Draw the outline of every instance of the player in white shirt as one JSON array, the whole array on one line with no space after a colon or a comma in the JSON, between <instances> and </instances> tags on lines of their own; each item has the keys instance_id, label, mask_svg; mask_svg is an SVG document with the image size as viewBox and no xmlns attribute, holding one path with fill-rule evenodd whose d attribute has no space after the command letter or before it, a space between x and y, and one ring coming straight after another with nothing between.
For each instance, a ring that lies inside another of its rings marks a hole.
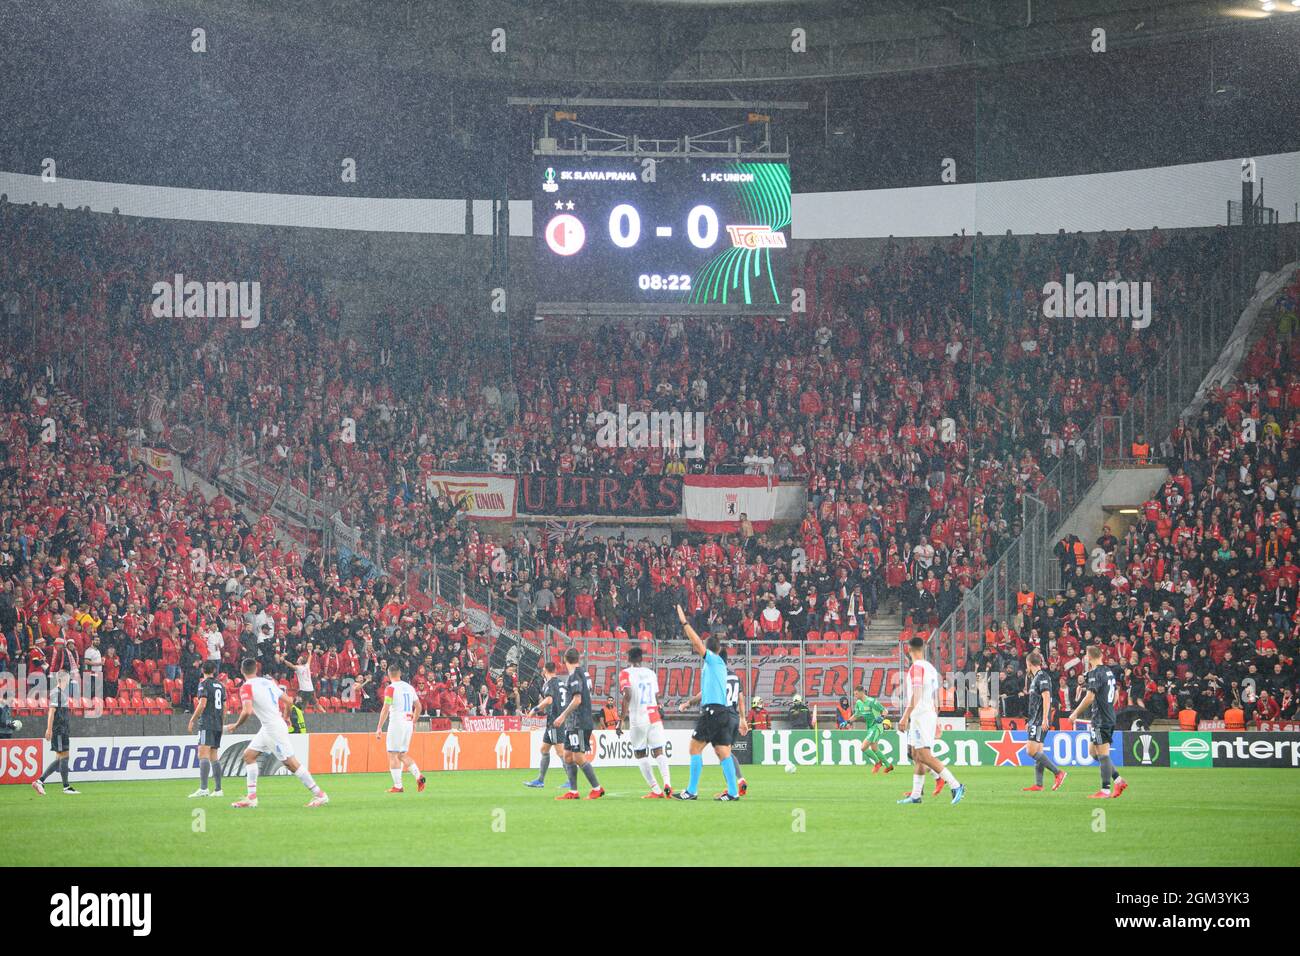
<instances>
[{"instance_id":1,"label":"player in white shirt","mask_svg":"<svg viewBox=\"0 0 1300 956\"><path fill-rule=\"evenodd\" d=\"M251 715L256 715L262 727L249 743L244 755L247 783L247 797L232 804L236 808L257 808L258 756L271 752L294 774L313 795L306 807L320 807L330 802L328 796L316 783L306 767L301 764L294 755L284 714L286 695L280 686L267 678L257 676L257 660L251 658L243 660L241 667L244 682L240 689L241 711L236 721L225 726L224 732L233 734Z\"/></svg>"},{"instance_id":2,"label":"player in white shirt","mask_svg":"<svg viewBox=\"0 0 1300 956\"><path fill-rule=\"evenodd\" d=\"M964 788L947 768L931 753L937 730L938 715L939 675L934 666L924 659L925 640L918 636L909 641L908 652L912 662L904 679L909 701L899 723L899 730L907 733L907 741L912 753L913 771L912 793L897 802L901 804L920 804L926 769L952 788L952 805L960 802L964 796Z\"/></svg>"},{"instance_id":3,"label":"player in white shirt","mask_svg":"<svg viewBox=\"0 0 1300 956\"><path fill-rule=\"evenodd\" d=\"M401 679L401 666L395 663L388 667L389 683L384 692L384 699L375 734L377 739L382 733L386 718L388 722L386 747L393 785L387 793L402 793L402 769L409 770L417 782L417 792L425 791L426 779L409 753L413 731L423 709L413 686Z\"/></svg>"},{"instance_id":4,"label":"player in white shirt","mask_svg":"<svg viewBox=\"0 0 1300 956\"><path fill-rule=\"evenodd\" d=\"M669 763L665 751L665 735L657 696L660 690L657 675L653 670L642 666L643 652L639 645L633 645L628 652L629 666L620 672L619 678L622 701L621 725L629 729L633 751L643 776L651 788L645 799L662 799L672 795ZM657 762L663 782L662 790L655 777L651 762L652 755Z\"/></svg>"}]
</instances>

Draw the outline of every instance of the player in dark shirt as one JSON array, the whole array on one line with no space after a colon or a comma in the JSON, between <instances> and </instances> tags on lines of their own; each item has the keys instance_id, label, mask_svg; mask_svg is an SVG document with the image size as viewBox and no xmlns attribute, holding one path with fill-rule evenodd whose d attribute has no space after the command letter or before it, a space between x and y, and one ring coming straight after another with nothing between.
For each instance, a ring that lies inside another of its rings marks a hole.
<instances>
[{"instance_id":1,"label":"player in dark shirt","mask_svg":"<svg viewBox=\"0 0 1300 956\"><path fill-rule=\"evenodd\" d=\"M1110 756L1110 746L1115 728L1115 714L1114 705L1117 688L1117 682L1113 670L1103 663L1103 650L1098 644L1087 647L1086 693L1069 717L1074 721L1086 710L1090 710L1090 754L1097 759L1101 776L1101 789L1089 798L1098 799L1118 797L1128 786L1127 782L1117 774Z\"/></svg>"},{"instance_id":2,"label":"player in dark shirt","mask_svg":"<svg viewBox=\"0 0 1300 956\"><path fill-rule=\"evenodd\" d=\"M534 780L526 781L524 785L531 788L542 788L550 762L552 748L557 748L559 759L564 760L564 737L562 729L555 727L555 720L565 709L567 702L567 689L564 682L557 676L555 664L547 660L543 667L544 678L542 696L532 710L532 714L545 713L547 722L542 738L538 777Z\"/></svg>"},{"instance_id":3,"label":"player in dark shirt","mask_svg":"<svg viewBox=\"0 0 1300 956\"><path fill-rule=\"evenodd\" d=\"M739 702L742 692L739 676L729 668L727 672L726 683L727 707L731 712L739 713ZM726 661L725 647L721 652L724 661Z\"/></svg>"},{"instance_id":4,"label":"player in dark shirt","mask_svg":"<svg viewBox=\"0 0 1300 956\"><path fill-rule=\"evenodd\" d=\"M588 674L580 665L580 654L576 648L569 648L564 657L568 675L563 681L567 702L564 708L554 720L554 725L564 731L564 758L569 787L556 799L578 799L577 773L579 766L592 787L587 799L597 799L604 796L605 792L588 760L594 723L591 705L592 693Z\"/></svg>"},{"instance_id":5,"label":"player in dark shirt","mask_svg":"<svg viewBox=\"0 0 1300 956\"><path fill-rule=\"evenodd\" d=\"M66 670L54 671L53 686L50 693L46 732L44 738L56 756L38 780L31 784L38 794L45 795L44 781L57 769L61 778L63 793L76 796L79 792L69 781L70 727L71 710L70 675Z\"/></svg>"},{"instance_id":6,"label":"player in dark shirt","mask_svg":"<svg viewBox=\"0 0 1300 956\"><path fill-rule=\"evenodd\" d=\"M739 676L728 667L726 681L726 701L733 732L733 738L747 734L749 730L748 723L742 711L743 692ZM731 757L737 779L737 791L739 796L744 796L747 792L747 782L742 773L740 763L733 749ZM724 664L727 660L727 650L724 646L720 651Z\"/></svg>"},{"instance_id":7,"label":"player in dark shirt","mask_svg":"<svg viewBox=\"0 0 1300 956\"><path fill-rule=\"evenodd\" d=\"M188 723L188 731L193 733L198 724L198 752L200 772L200 788L190 797L223 796L220 760L220 747L223 730L223 721L226 702L226 688L216 677L217 661L205 661L202 665L203 677L196 692L197 705ZM210 771L213 775L213 790L208 790L208 779Z\"/></svg>"},{"instance_id":8,"label":"player in dark shirt","mask_svg":"<svg viewBox=\"0 0 1300 956\"><path fill-rule=\"evenodd\" d=\"M1027 702L1027 753L1035 762L1035 782L1033 786L1022 788L1027 792L1043 791L1044 771L1052 772L1054 779L1052 791L1058 790L1067 775L1046 754L1043 745L1052 714L1052 680L1043 667L1042 654L1035 650L1028 655L1026 688Z\"/></svg>"}]
</instances>

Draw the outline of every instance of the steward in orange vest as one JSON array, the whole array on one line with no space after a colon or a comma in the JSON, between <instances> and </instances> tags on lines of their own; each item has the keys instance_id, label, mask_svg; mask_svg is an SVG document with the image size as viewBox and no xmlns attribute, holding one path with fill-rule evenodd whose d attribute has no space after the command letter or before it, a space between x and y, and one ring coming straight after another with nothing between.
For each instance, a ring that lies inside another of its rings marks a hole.
<instances>
[{"instance_id":1,"label":"steward in orange vest","mask_svg":"<svg viewBox=\"0 0 1300 956\"><path fill-rule=\"evenodd\" d=\"M837 709L837 722L840 729L851 728L853 720L853 711L850 705L847 697L841 697Z\"/></svg>"}]
</instances>

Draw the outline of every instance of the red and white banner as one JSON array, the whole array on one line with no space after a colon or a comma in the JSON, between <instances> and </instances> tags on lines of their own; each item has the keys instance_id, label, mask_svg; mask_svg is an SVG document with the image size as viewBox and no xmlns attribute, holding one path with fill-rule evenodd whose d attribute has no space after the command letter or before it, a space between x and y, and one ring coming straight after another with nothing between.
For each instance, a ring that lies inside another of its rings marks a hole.
<instances>
[{"instance_id":1,"label":"red and white banner","mask_svg":"<svg viewBox=\"0 0 1300 956\"><path fill-rule=\"evenodd\" d=\"M142 446L133 446L128 449L129 459L133 462L143 463L151 476L158 480L171 481L174 477L174 465L173 456L170 452Z\"/></svg>"},{"instance_id":2,"label":"red and white banner","mask_svg":"<svg viewBox=\"0 0 1300 956\"><path fill-rule=\"evenodd\" d=\"M767 531L776 513L779 483L774 479L758 475L694 475L684 478L683 509L689 530L713 533L726 533L738 530L741 515L746 515L757 532Z\"/></svg>"},{"instance_id":3,"label":"red and white banner","mask_svg":"<svg viewBox=\"0 0 1300 956\"><path fill-rule=\"evenodd\" d=\"M900 673L897 659L891 655L882 657L867 652L862 645L850 641L794 643L731 642L728 665L739 679L744 699L760 695L775 712L785 712L793 695L801 695L810 707L815 705L832 714L840 698L852 696L853 688L860 686L894 710L898 707ZM678 713L679 705L700 691L700 656L687 645L674 642L671 646L661 643L644 663L657 674L660 688L659 702L664 712ZM626 665L627 640L617 641L590 641L576 643L585 661L596 704L619 695L619 674Z\"/></svg>"},{"instance_id":4,"label":"red and white banner","mask_svg":"<svg viewBox=\"0 0 1300 956\"><path fill-rule=\"evenodd\" d=\"M491 473L459 473L431 472L425 475L425 485L428 492L434 495L444 495L461 506L463 513L472 518L492 520L509 520L514 518L516 513L516 477Z\"/></svg>"}]
</instances>

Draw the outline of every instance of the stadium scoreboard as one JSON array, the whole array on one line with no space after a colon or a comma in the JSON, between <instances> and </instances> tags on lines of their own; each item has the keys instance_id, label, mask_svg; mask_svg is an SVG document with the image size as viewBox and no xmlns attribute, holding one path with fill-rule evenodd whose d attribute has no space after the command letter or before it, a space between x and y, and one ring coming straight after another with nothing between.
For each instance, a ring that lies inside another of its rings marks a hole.
<instances>
[{"instance_id":1,"label":"stadium scoreboard","mask_svg":"<svg viewBox=\"0 0 1300 956\"><path fill-rule=\"evenodd\" d=\"M791 217L790 170L785 162L665 159L583 161L565 157L542 157L536 161L533 213L537 298L566 303L603 303L652 308L657 305L698 306L704 311L775 311L787 308Z\"/></svg>"}]
</instances>

